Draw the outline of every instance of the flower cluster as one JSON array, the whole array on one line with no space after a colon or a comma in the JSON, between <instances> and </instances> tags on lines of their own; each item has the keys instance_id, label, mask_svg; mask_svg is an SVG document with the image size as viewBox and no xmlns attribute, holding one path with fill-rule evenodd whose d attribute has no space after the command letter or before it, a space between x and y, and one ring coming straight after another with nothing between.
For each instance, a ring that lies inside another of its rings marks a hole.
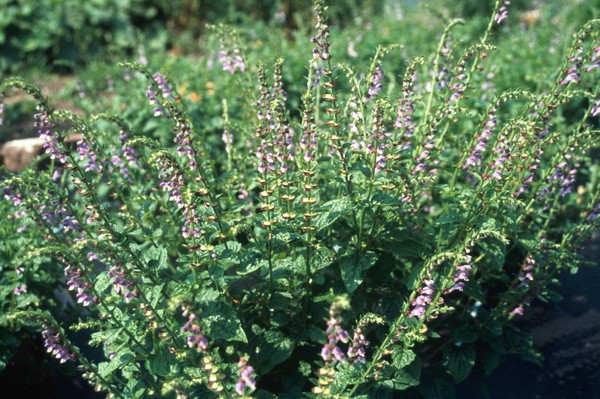
<instances>
[{"instance_id":1,"label":"flower cluster","mask_svg":"<svg viewBox=\"0 0 600 399\"><path fill-rule=\"evenodd\" d=\"M455 265L455 272L452 278L454 285L447 292L459 291L463 291L464 287L464 283L469 280L470 273L472 269L471 261L472 263L472 258L470 254L470 248L465 251L464 261L459 264Z\"/></svg>"},{"instance_id":2,"label":"flower cluster","mask_svg":"<svg viewBox=\"0 0 600 399\"><path fill-rule=\"evenodd\" d=\"M115 264L109 268L108 275L113 279L112 281L114 292L117 294L122 294L124 298L126 303L132 302L130 301L139 295L135 288L135 284L129 280L126 272L120 264Z\"/></svg>"},{"instance_id":3,"label":"flower cluster","mask_svg":"<svg viewBox=\"0 0 600 399\"><path fill-rule=\"evenodd\" d=\"M47 153L49 153L51 158L59 160L62 164L67 162L66 156L59 147L59 138L54 130L56 126L53 122L50 122L50 116L48 111L44 109L38 109L39 112L34 115L35 120L34 125L38 130L40 137L45 141L43 146Z\"/></svg>"},{"instance_id":4,"label":"flower cluster","mask_svg":"<svg viewBox=\"0 0 600 399\"><path fill-rule=\"evenodd\" d=\"M480 165L482 158L488 142L492 134L492 129L496 128L496 118L493 112L488 112L487 119L484 124L484 130L480 133L475 136L476 142L475 146L471 151L470 155L463 164L462 166L465 170L472 166L476 166Z\"/></svg>"},{"instance_id":5,"label":"flower cluster","mask_svg":"<svg viewBox=\"0 0 600 399\"><path fill-rule=\"evenodd\" d=\"M494 16L494 19L497 24L499 24L503 21L508 17L508 6L510 5L510 1L506 0L503 0L501 5L497 12Z\"/></svg>"},{"instance_id":6,"label":"flower cluster","mask_svg":"<svg viewBox=\"0 0 600 399\"><path fill-rule=\"evenodd\" d=\"M254 369L250 366L245 358L240 358L237 366L238 368L238 372L240 377L237 382L235 388L236 392L242 397L248 390L254 390L256 387L256 382L254 376Z\"/></svg>"},{"instance_id":7,"label":"flower cluster","mask_svg":"<svg viewBox=\"0 0 600 399\"><path fill-rule=\"evenodd\" d=\"M200 325L196 322L197 317L189 308L185 307L183 309L183 316L188 317L188 321L181 328L181 332L188 333L186 340L189 347L192 348L197 348L201 352L207 353L208 349L208 341L206 337L202 334L202 329Z\"/></svg>"},{"instance_id":8,"label":"flower cluster","mask_svg":"<svg viewBox=\"0 0 600 399\"><path fill-rule=\"evenodd\" d=\"M61 342L62 338L60 334L54 327L50 326L46 326L42 332L42 336L44 340L44 346L48 352L53 354L61 363L65 363L69 360L76 360L77 356L65 345Z\"/></svg>"},{"instance_id":9,"label":"flower cluster","mask_svg":"<svg viewBox=\"0 0 600 399\"><path fill-rule=\"evenodd\" d=\"M366 318L359 323L354 331L350 346L347 353L349 363L365 363L366 359L366 354L365 349L369 346L370 342L365 338L364 332L367 322Z\"/></svg>"},{"instance_id":10,"label":"flower cluster","mask_svg":"<svg viewBox=\"0 0 600 399\"><path fill-rule=\"evenodd\" d=\"M323 7L318 1L315 5L315 8L317 16L317 22L315 28L317 30L317 34L310 40L316 45L313 49L313 57L317 59L321 59L323 61L328 61L331 57L329 35L330 37L329 27L324 17Z\"/></svg>"},{"instance_id":11,"label":"flower cluster","mask_svg":"<svg viewBox=\"0 0 600 399\"><path fill-rule=\"evenodd\" d=\"M412 144L412 137L416 128L416 124L413 119L414 105L414 83L416 76L416 65L423 62L423 58L416 58L409 66L404 76L402 90L402 96L398 101L398 107L396 113L397 118L395 122L394 127L402 132L402 137L398 139L399 150L411 148Z\"/></svg>"},{"instance_id":12,"label":"flower cluster","mask_svg":"<svg viewBox=\"0 0 600 399\"><path fill-rule=\"evenodd\" d=\"M335 362L343 362L346 360L346 356L343 350L338 345L340 342L348 344L349 338L347 331L342 328L341 325L342 320L340 314L340 309L337 302L334 302L331 306L329 312L329 319L327 325L327 330L326 330L328 342L323 347L321 351L321 356L327 365L329 365Z\"/></svg>"},{"instance_id":13,"label":"flower cluster","mask_svg":"<svg viewBox=\"0 0 600 399\"><path fill-rule=\"evenodd\" d=\"M98 298L90 294L90 290L92 289L92 285L86 281L85 282L84 273L81 269L70 266L66 266L64 270L65 277L68 277L67 286L69 291L77 290L76 297L77 303L81 303L85 307L89 306L93 303L98 303Z\"/></svg>"},{"instance_id":14,"label":"flower cluster","mask_svg":"<svg viewBox=\"0 0 600 399\"><path fill-rule=\"evenodd\" d=\"M582 46L577 46L575 49L575 54L569 57L568 60L571 64L565 72L565 77L560 81L560 85L564 86L570 83L576 84L580 82L581 78L580 72L582 68L584 59L582 54L584 50Z\"/></svg>"},{"instance_id":15,"label":"flower cluster","mask_svg":"<svg viewBox=\"0 0 600 399\"><path fill-rule=\"evenodd\" d=\"M379 93L382 88L383 76L383 70L381 66L377 66L375 70L370 79L370 86L368 90L368 94L367 99L371 99L375 97Z\"/></svg>"},{"instance_id":16,"label":"flower cluster","mask_svg":"<svg viewBox=\"0 0 600 399\"><path fill-rule=\"evenodd\" d=\"M146 96L148 97L150 104L154 106L154 117L162 116L166 118L170 118L171 116L159 99L156 97L160 94L154 89L152 84L150 84L146 92ZM173 98L173 92L167 80L161 73L156 73L152 75L152 77L161 92L161 95L163 99Z\"/></svg>"},{"instance_id":17,"label":"flower cluster","mask_svg":"<svg viewBox=\"0 0 600 399\"><path fill-rule=\"evenodd\" d=\"M232 50L226 49L223 43L221 43L221 49L218 53L218 59L222 66L223 71L229 72L232 74L239 70L241 72L245 72L246 66L239 49L235 46Z\"/></svg>"},{"instance_id":18,"label":"flower cluster","mask_svg":"<svg viewBox=\"0 0 600 399\"><path fill-rule=\"evenodd\" d=\"M426 314L427 308L431 303L433 299L434 291L434 280L426 277L423 281L423 285L419 287L418 292L418 296L411 302L412 308L409 313L409 317L415 317L420 319Z\"/></svg>"},{"instance_id":19,"label":"flower cluster","mask_svg":"<svg viewBox=\"0 0 600 399\"><path fill-rule=\"evenodd\" d=\"M84 171L91 171L97 173L102 173L103 169L102 165L98 163L97 155L91 148L89 143L84 137L81 140L77 142L77 150L81 160L84 160L86 163L84 167Z\"/></svg>"}]
</instances>

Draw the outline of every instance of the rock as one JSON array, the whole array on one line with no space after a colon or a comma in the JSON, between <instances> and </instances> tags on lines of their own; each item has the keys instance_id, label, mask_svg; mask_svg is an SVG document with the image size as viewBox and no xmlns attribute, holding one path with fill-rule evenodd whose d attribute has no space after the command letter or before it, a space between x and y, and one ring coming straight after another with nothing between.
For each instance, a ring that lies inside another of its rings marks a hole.
<instances>
[{"instance_id":1,"label":"rock","mask_svg":"<svg viewBox=\"0 0 600 399\"><path fill-rule=\"evenodd\" d=\"M30 138L14 140L5 143L0 149L0 156L6 169L12 172L17 172L24 169L40 154L44 152L43 146L44 140L38 137ZM70 147L74 146L74 144L82 138L82 134L72 134L65 139L65 143Z\"/></svg>"}]
</instances>

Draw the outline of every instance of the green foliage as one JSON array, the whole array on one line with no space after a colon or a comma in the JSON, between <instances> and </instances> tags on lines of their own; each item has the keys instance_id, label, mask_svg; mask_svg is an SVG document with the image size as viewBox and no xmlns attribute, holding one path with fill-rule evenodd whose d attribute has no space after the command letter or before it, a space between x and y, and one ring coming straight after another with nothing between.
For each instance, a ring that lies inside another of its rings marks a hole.
<instances>
[{"instance_id":1,"label":"green foliage","mask_svg":"<svg viewBox=\"0 0 600 399\"><path fill-rule=\"evenodd\" d=\"M191 62L172 57L162 61L159 73L142 62L123 62L118 69L92 67L62 96L73 100L82 112L56 110L37 87L16 76L0 83L0 95L16 88L33 97L36 105L35 126L46 143L47 169L3 175L2 229L0 297L0 366L7 362L22 330L43 330L45 344L59 361L77 361L88 382L111 397L312 397L393 397L400 391L429 398L453 398L455 384L467 379L477 367L490 374L504 354L517 351L536 360L532 346L512 328L512 322L535 298L550 299L557 272L580 265L575 249L598 224L598 167L588 151L598 145L598 68L590 68L598 58L599 20L592 20L576 32L571 47L557 46L557 62L542 66L522 47L507 55L511 40L526 40L531 32L498 24L494 17L503 3L498 0L487 21L437 18L426 30L414 31L402 45L394 45L395 24L375 47L380 27L364 31L365 19L341 29L330 28L324 3L316 0L316 32L296 31L296 43L280 39L259 23L254 31L214 25L203 55ZM90 332L89 345L101 347L104 359L92 362L72 341L74 331ZM507 68L514 57L533 59L523 71ZM69 304L78 321L60 314L57 301ZM81 136L73 151L63 140L74 132ZM436 37L418 48L418 37ZM64 299L55 299L52 290L62 291ZM103 3L89 3L86 13Z\"/></svg>"}]
</instances>

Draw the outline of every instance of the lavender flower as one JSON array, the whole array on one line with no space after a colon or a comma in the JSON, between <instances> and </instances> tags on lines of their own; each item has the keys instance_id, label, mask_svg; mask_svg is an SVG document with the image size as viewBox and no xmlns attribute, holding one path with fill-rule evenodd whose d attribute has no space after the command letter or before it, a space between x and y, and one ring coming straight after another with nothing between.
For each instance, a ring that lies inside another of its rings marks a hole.
<instances>
[{"instance_id":1,"label":"lavender flower","mask_svg":"<svg viewBox=\"0 0 600 399\"><path fill-rule=\"evenodd\" d=\"M241 72L245 72L246 66L239 49L236 46L233 50L223 49L223 42L221 45L222 49L218 53L218 59L222 66L223 71L229 72L232 74L239 70Z\"/></svg>"},{"instance_id":2,"label":"lavender flower","mask_svg":"<svg viewBox=\"0 0 600 399\"><path fill-rule=\"evenodd\" d=\"M568 56L568 61L572 63L569 67L565 72L566 76L558 83L562 86L568 85L570 83L576 84L580 82L581 78L580 70L582 69L583 59L583 47L577 46L575 49L575 54L569 57Z\"/></svg>"},{"instance_id":3,"label":"lavender flower","mask_svg":"<svg viewBox=\"0 0 600 399\"><path fill-rule=\"evenodd\" d=\"M181 332L188 333L187 339L187 343L190 348L194 348L195 347L201 352L207 353L208 349L208 341L206 337L202 334L202 329L198 323L196 322L197 316L189 310L189 308L184 307L183 316L189 318L185 325L181 327Z\"/></svg>"},{"instance_id":4,"label":"lavender flower","mask_svg":"<svg viewBox=\"0 0 600 399\"><path fill-rule=\"evenodd\" d=\"M587 215L586 220L587 223L591 223L595 221L598 217L600 214L600 203L597 203L589 214Z\"/></svg>"},{"instance_id":5,"label":"lavender flower","mask_svg":"<svg viewBox=\"0 0 600 399\"><path fill-rule=\"evenodd\" d=\"M381 67L377 66L375 70L370 79L370 86L368 90L368 100L374 98L380 91L382 87L383 75L383 71Z\"/></svg>"},{"instance_id":6,"label":"lavender flower","mask_svg":"<svg viewBox=\"0 0 600 399\"><path fill-rule=\"evenodd\" d=\"M315 8L317 15L317 23L314 29L317 29L317 34L310 40L316 45L313 49L313 57L325 61L329 60L331 58L329 37L330 36L329 29L327 22L324 18L323 8L320 3L316 3Z\"/></svg>"},{"instance_id":7,"label":"lavender flower","mask_svg":"<svg viewBox=\"0 0 600 399\"><path fill-rule=\"evenodd\" d=\"M13 293L13 295L18 296L22 294L27 292L27 285L23 284L19 286L14 288Z\"/></svg>"},{"instance_id":8,"label":"lavender flower","mask_svg":"<svg viewBox=\"0 0 600 399\"><path fill-rule=\"evenodd\" d=\"M326 330L328 342L323 347L321 351L321 356L327 365L329 365L335 362L345 362L346 356L342 350L338 345L341 342L346 344L349 340L349 336L346 330L341 327L341 317L339 316L340 306L336 301L331 306L329 312L329 317L327 330Z\"/></svg>"},{"instance_id":9,"label":"lavender flower","mask_svg":"<svg viewBox=\"0 0 600 399\"><path fill-rule=\"evenodd\" d=\"M127 303L131 302L132 299L138 296L137 292L134 288L134 283L127 278L127 274L120 264L115 264L114 266L110 267L108 275L114 280L112 281L114 292L117 294L122 294L126 302Z\"/></svg>"},{"instance_id":10,"label":"lavender flower","mask_svg":"<svg viewBox=\"0 0 600 399\"><path fill-rule=\"evenodd\" d=\"M4 123L4 113L6 109L6 106L4 102L0 99L0 125L1 127Z\"/></svg>"},{"instance_id":11,"label":"lavender flower","mask_svg":"<svg viewBox=\"0 0 600 399\"><path fill-rule=\"evenodd\" d=\"M66 156L59 148L59 138L54 130L55 124L50 122L48 110L41 110L33 116L35 120L34 125L38 130L41 138L45 141L43 146L47 153L49 153L52 159L58 159L62 163L66 163Z\"/></svg>"},{"instance_id":12,"label":"lavender flower","mask_svg":"<svg viewBox=\"0 0 600 399\"><path fill-rule=\"evenodd\" d=\"M508 17L508 6L510 5L510 1L506 0L503 0L501 7L499 8L497 12L494 16L494 19L497 24L499 24Z\"/></svg>"},{"instance_id":13,"label":"lavender flower","mask_svg":"<svg viewBox=\"0 0 600 399\"><path fill-rule=\"evenodd\" d=\"M470 249L467 249L465 252L464 262L455 266L455 272L452 278L454 283L454 284L448 291L448 293L455 291L463 291L464 287L464 283L469 280L470 274L472 268L471 261L472 263L472 258L470 254Z\"/></svg>"},{"instance_id":14,"label":"lavender flower","mask_svg":"<svg viewBox=\"0 0 600 399\"><path fill-rule=\"evenodd\" d=\"M490 112L487 120L484 124L484 130L475 137L477 141L476 145L471 151L471 155L467 159L462 166L463 169L467 169L471 166L479 166L483 157L483 153L486 149L488 141L492 134L492 130L496 125L496 119L494 114Z\"/></svg>"},{"instance_id":15,"label":"lavender flower","mask_svg":"<svg viewBox=\"0 0 600 399\"><path fill-rule=\"evenodd\" d=\"M162 116L166 118L170 118L171 116L161 103L156 97L160 94L154 90L152 85L149 85L146 94L149 100L150 104L154 106L154 117ZM161 93L162 98L166 99L170 98L174 98L172 90L170 85L167 80L163 75L159 73L155 73L152 77L156 83Z\"/></svg>"},{"instance_id":16,"label":"lavender flower","mask_svg":"<svg viewBox=\"0 0 600 399\"><path fill-rule=\"evenodd\" d=\"M464 93L466 87L467 75L464 71L464 66L460 64L457 68L457 72L454 78L454 83L450 84L449 88L452 93L450 97L447 101L447 103L452 103L457 101Z\"/></svg>"},{"instance_id":17,"label":"lavender flower","mask_svg":"<svg viewBox=\"0 0 600 399\"><path fill-rule=\"evenodd\" d=\"M70 266L66 266L64 270L64 274L68 277L67 286L69 291L77 290L76 298L78 303L80 303L86 307L98 302L98 298L92 297L89 293L92 287L92 285L83 279L83 273L81 269L76 269Z\"/></svg>"},{"instance_id":18,"label":"lavender flower","mask_svg":"<svg viewBox=\"0 0 600 399\"><path fill-rule=\"evenodd\" d=\"M248 363L246 359L240 358L238 365L238 372L240 376L238 380L235 388L237 393L242 397L248 389L252 390L256 389L256 382L254 376L254 370Z\"/></svg>"},{"instance_id":19,"label":"lavender flower","mask_svg":"<svg viewBox=\"0 0 600 399\"><path fill-rule=\"evenodd\" d=\"M348 358L348 363L365 363L366 359L366 354L365 350L371 343L365 338L364 333L364 329L367 323L367 320L362 320L357 326L352 337L351 344L347 352Z\"/></svg>"},{"instance_id":20,"label":"lavender flower","mask_svg":"<svg viewBox=\"0 0 600 399\"><path fill-rule=\"evenodd\" d=\"M535 279L533 274L536 264L535 259L530 255L528 255L525 260L518 274L518 278L520 282L519 287L529 287L530 283Z\"/></svg>"},{"instance_id":21,"label":"lavender flower","mask_svg":"<svg viewBox=\"0 0 600 399\"><path fill-rule=\"evenodd\" d=\"M42 332L42 336L44 339L44 346L48 352L53 354L56 358L60 360L60 363L64 363L69 360L73 360L74 361L77 357L65 344L61 343L62 339L61 335L51 326L46 326Z\"/></svg>"},{"instance_id":22,"label":"lavender flower","mask_svg":"<svg viewBox=\"0 0 600 399\"><path fill-rule=\"evenodd\" d=\"M592 106L590 115L593 117L594 117L600 114L600 99L598 99Z\"/></svg>"},{"instance_id":23,"label":"lavender flower","mask_svg":"<svg viewBox=\"0 0 600 399\"><path fill-rule=\"evenodd\" d=\"M409 313L409 317L413 317L420 318L424 317L428 307L431 303L433 299L434 291L434 280L430 279L423 279L424 286L423 284L418 290L418 296L413 300L411 304L413 307Z\"/></svg>"},{"instance_id":24,"label":"lavender flower","mask_svg":"<svg viewBox=\"0 0 600 399\"><path fill-rule=\"evenodd\" d=\"M84 138L77 142L77 150L81 160L87 161L84 167L84 171L91 171L97 173L102 173L103 169L102 165L98 163L97 156L95 152L91 148L88 142Z\"/></svg>"}]
</instances>

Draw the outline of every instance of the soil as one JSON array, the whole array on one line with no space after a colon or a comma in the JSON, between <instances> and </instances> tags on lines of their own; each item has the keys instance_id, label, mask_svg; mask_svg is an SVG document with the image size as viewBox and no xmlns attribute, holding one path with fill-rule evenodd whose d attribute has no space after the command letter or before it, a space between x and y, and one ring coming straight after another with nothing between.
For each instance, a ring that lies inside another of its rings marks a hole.
<instances>
[{"instance_id":1,"label":"soil","mask_svg":"<svg viewBox=\"0 0 600 399\"><path fill-rule=\"evenodd\" d=\"M458 388L457 397L463 399L570 399L575 398L600 399L600 280L597 268L581 268L578 273L574 275L567 273L559 277L562 284L557 290L564 298L561 302L545 303L537 302L527 311L518 323L524 334L532 336L535 347L540 351L544 358L542 367L510 355L504 359L498 368L486 381L488 395L473 381L467 381ZM591 237L582 253L590 260L597 264L600 260L600 230Z\"/></svg>"}]
</instances>

